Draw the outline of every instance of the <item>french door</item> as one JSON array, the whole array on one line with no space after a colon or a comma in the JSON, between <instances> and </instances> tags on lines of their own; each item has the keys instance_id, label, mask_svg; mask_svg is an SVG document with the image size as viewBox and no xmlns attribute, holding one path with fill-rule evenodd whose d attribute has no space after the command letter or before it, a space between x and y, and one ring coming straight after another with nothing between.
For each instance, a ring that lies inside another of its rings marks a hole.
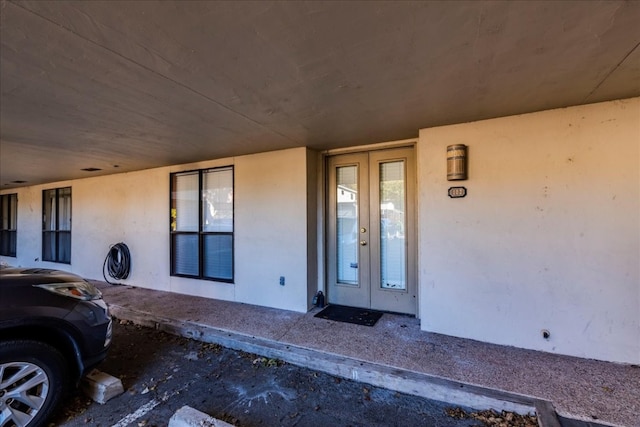
<instances>
[{"instance_id":1,"label":"french door","mask_svg":"<svg viewBox=\"0 0 640 427\"><path fill-rule=\"evenodd\" d=\"M339 155L328 158L328 216L327 297L329 303L416 315L417 303L415 229L415 176L414 153L412 147L359 153Z\"/></svg>"}]
</instances>

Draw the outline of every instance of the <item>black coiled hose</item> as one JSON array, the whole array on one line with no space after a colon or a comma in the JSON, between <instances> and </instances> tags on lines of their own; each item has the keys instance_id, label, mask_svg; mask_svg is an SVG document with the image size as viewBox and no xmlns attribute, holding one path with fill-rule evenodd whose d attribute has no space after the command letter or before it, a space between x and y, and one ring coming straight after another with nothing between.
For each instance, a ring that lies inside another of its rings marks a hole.
<instances>
[{"instance_id":1,"label":"black coiled hose","mask_svg":"<svg viewBox=\"0 0 640 427\"><path fill-rule=\"evenodd\" d=\"M108 280L104 271L108 272L109 276L115 279L120 280L126 279L129 276L131 264L131 257L129 249L125 243L120 242L111 246L103 265L103 276L106 282L113 285L120 284L118 283L113 283Z\"/></svg>"}]
</instances>

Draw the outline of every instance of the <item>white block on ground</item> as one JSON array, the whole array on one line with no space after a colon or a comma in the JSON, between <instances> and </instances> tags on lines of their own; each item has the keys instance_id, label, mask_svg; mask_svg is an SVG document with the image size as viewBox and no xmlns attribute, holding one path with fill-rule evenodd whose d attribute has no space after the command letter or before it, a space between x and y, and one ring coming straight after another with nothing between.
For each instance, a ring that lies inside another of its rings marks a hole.
<instances>
[{"instance_id":1,"label":"white block on ground","mask_svg":"<svg viewBox=\"0 0 640 427\"><path fill-rule=\"evenodd\" d=\"M103 404L115 397L123 393L124 391L121 381L117 378L93 368L93 370L83 378L81 385L81 390L97 403Z\"/></svg>"},{"instance_id":2,"label":"white block on ground","mask_svg":"<svg viewBox=\"0 0 640 427\"><path fill-rule=\"evenodd\" d=\"M212 417L195 409L188 406L183 406L182 408L178 409L170 419L168 426L171 427L235 427L230 424Z\"/></svg>"}]
</instances>

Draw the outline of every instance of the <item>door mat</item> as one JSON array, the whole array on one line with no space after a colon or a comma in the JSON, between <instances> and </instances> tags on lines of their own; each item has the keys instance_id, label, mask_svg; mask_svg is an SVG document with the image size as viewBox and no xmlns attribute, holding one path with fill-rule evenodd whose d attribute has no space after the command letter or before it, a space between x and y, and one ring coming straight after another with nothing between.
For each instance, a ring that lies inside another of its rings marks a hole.
<instances>
[{"instance_id":1,"label":"door mat","mask_svg":"<svg viewBox=\"0 0 640 427\"><path fill-rule=\"evenodd\" d=\"M335 321L344 322L367 326L374 326L383 314L383 312L376 311L367 309L334 305L329 305L314 316L317 317Z\"/></svg>"}]
</instances>

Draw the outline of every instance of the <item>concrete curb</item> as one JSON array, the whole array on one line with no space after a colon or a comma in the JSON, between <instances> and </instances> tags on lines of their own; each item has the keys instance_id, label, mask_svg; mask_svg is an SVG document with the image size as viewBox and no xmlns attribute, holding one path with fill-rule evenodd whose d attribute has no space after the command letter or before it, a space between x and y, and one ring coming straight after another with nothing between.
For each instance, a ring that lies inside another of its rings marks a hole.
<instances>
[{"instance_id":1,"label":"concrete curb","mask_svg":"<svg viewBox=\"0 0 640 427\"><path fill-rule=\"evenodd\" d=\"M168 427L232 427L234 426L218 419L213 418L208 415L188 406L183 406L182 408L178 409L170 419L169 422Z\"/></svg>"},{"instance_id":2,"label":"concrete curb","mask_svg":"<svg viewBox=\"0 0 640 427\"><path fill-rule=\"evenodd\" d=\"M156 315L116 305L110 305L111 313L118 318L176 335L205 342L218 344L228 348L256 354L264 357L278 359L294 365L320 371L333 375L404 393L449 403L453 406L458 405L484 410L489 409L510 411L522 414L536 413L540 427L560 427L560 423L551 402L533 397L480 386L417 372L386 366L302 347L284 344L279 342L240 334L196 323L164 318Z\"/></svg>"},{"instance_id":3,"label":"concrete curb","mask_svg":"<svg viewBox=\"0 0 640 427\"><path fill-rule=\"evenodd\" d=\"M83 392L94 401L100 404L104 404L111 399L125 392L124 391L121 380L108 374L95 369L94 369L82 379L80 387Z\"/></svg>"}]
</instances>

